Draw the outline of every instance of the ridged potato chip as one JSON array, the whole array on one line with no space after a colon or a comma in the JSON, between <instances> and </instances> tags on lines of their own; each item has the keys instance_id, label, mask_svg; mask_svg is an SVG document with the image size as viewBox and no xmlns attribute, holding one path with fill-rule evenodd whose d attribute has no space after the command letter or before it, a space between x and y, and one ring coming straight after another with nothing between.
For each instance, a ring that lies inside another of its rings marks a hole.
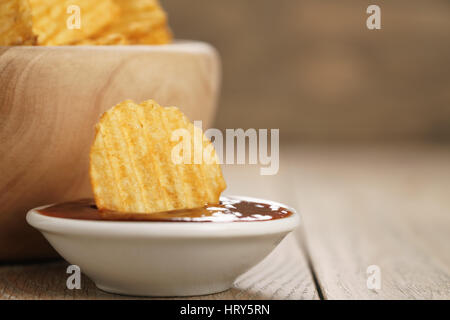
<instances>
[{"instance_id":1,"label":"ridged potato chip","mask_svg":"<svg viewBox=\"0 0 450 320\"><path fill-rule=\"evenodd\" d=\"M195 127L177 107L162 107L152 100L137 104L128 100L121 103L104 113L96 127L96 135L90 153L90 176L96 204L99 209L107 209L122 212L149 213L180 209L200 207L208 203L218 203L220 195L226 186L212 143L203 134L200 128ZM195 155L200 155L202 162L199 162Z\"/></svg>"},{"instance_id":2,"label":"ridged potato chip","mask_svg":"<svg viewBox=\"0 0 450 320\"><path fill-rule=\"evenodd\" d=\"M108 34L110 35L101 36L97 38L83 40L77 43L77 45L128 45L129 43L128 39L123 35L121 34Z\"/></svg>"},{"instance_id":3,"label":"ridged potato chip","mask_svg":"<svg viewBox=\"0 0 450 320\"><path fill-rule=\"evenodd\" d=\"M171 42L172 38L172 34L167 24L167 16L157 0L113 0L120 7L120 15L119 19L115 19L109 26L98 35L86 41L89 43L108 44L165 44Z\"/></svg>"},{"instance_id":4,"label":"ridged potato chip","mask_svg":"<svg viewBox=\"0 0 450 320\"><path fill-rule=\"evenodd\" d=\"M0 45L6 46L9 45L32 45L36 43L36 37L32 31L32 24L31 11L28 0L0 0Z\"/></svg>"},{"instance_id":5,"label":"ridged potato chip","mask_svg":"<svg viewBox=\"0 0 450 320\"><path fill-rule=\"evenodd\" d=\"M118 16L120 11L118 5L112 0L30 0L33 18L33 31L38 37L38 45L68 45L77 43L93 36L112 23ZM81 23L80 28L71 29L67 27L67 22L71 15L67 11L68 7L73 5L79 6L80 10Z\"/></svg>"},{"instance_id":6,"label":"ridged potato chip","mask_svg":"<svg viewBox=\"0 0 450 320\"><path fill-rule=\"evenodd\" d=\"M121 45L144 44L165 44L172 42L172 34L167 24L167 16L157 0L0 0L0 45L7 45ZM74 5L79 8L80 28L70 28L67 26L73 24L75 12L67 9Z\"/></svg>"},{"instance_id":7,"label":"ridged potato chip","mask_svg":"<svg viewBox=\"0 0 450 320\"><path fill-rule=\"evenodd\" d=\"M149 34L142 36L138 38L131 38L131 43L134 44L166 44L171 42L172 40L172 34L170 30L166 25L153 29Z\"/></svg>"}]
</instances>

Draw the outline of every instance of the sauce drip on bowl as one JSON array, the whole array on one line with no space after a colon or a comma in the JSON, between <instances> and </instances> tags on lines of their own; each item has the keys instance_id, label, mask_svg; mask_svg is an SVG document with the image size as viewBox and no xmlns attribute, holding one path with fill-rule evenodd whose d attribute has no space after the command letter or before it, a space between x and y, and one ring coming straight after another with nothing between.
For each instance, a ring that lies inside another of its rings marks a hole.
<instances>
[{"instance_id":1,"label":"sauce drip on bowl","mask_svg":"<svg viewBox=\"0 0 450 320\"><path fill-rule=\"evenodd\" d=\"M62 218L86 220L117 221L143 221L166 222L234 222L257 221L273 220L291 216L293 212L286 208L265 203L252 202L222 197L220 204L210 204L200 208L177 210L149 214L135 213L126 213L107 210L98 210L93 199L85 199L57 204L38 210L39 213L48 216Z\"/></svg>"}]
</instances>

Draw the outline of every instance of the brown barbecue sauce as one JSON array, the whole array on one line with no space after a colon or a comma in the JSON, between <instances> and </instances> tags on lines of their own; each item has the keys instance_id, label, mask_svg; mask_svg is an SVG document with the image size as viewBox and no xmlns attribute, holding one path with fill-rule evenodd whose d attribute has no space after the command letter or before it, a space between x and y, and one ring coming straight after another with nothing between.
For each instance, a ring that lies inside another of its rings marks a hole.
<instances>
[{"instance_id":1,"label":"brown barbecue sauce","mask_svg":"<svg viewBox=\"0 0 450 320\"><path fill-rule=\"evenodd\" d=\"M257 221L273 220L291 216L293 212L286 208L270 204L238 200L230 198L222 197L220 204L210 204L200 208L177 210L149 214L135 213L126 213L107 210L98 210L93 199L83 199L75 201L52 205L43 209L37 211L46 216L62 218L86 220L117 221L142 221L165 222L234 222Z\"/></svg>"}]
</instances>

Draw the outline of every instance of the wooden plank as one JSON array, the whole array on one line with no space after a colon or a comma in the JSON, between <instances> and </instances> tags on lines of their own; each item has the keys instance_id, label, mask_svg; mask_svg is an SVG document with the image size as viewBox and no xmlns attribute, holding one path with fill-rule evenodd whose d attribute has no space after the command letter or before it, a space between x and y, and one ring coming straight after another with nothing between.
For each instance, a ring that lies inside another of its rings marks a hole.
<instances>
[{"instance_id":1,"label":"wooden plank","mask_svg":"<svg viewBox=\"0 0 450 320\"><path fill-rule=\"evenodd\" d=\"M236 294L234 289L229 292L234 299L270 299L293 300L305 300L318 299L318 295L306 260L299 245L298 237L292 234L286 238L274 252L269 257L259 264L252 270L238 279L235 283L236 289L241 291Z\"/></svg>"},{"instance_id":2,"label":"wooden plank","mask_svg":"<svg viewBox=\"0 0 450 320\"><path fill-rule=\"evenodd\" d=\"M263 261L251 270L240 277L230 290L216 294L197 297L189 297L188 299L295 299L313 299L317 297L307 266L299 248L297 239L294 235L290 235ZM24 265L0 266L0 299L136 299L136 297L129 297L106 293L96 288L94 283L87 277L83 275L80 290L68 290L66 284L68 275L65 271L69 263L62 261Z\"/></svg>"},{"instance_id":3,"label":"wooden plank","mask_svg":"<svg viewBox=\"0 0 450 320\"><path fill-rule=\"evenodd\" d=\"M265 260L239 278L230 290L217 294L198 297L194 299L318 299L318 295L313 282L309 268L299 241L299 233L289 235ZM59 261L48 263L42 263L27 265L0 266L0 299L121 299L129 297L105 293L97 289L91 280L83 276L81 290L70 290L66 288L66 280L68 276L66 272L67 263ZM289 197L292 188L285 178L286 170L280 170L280 174L275 176L260 176L257 167L237 166L225 166L224 171L229 187L226 193L252 196L284 202L291 206L295 200Z\"/></svg>"},{"instance_id":4,"label":"wooden plank","mask_svg":"<svg viewBox=\"0 0 450 320\"><path fill-rule=\"evenodd\" d=\"M306 254L303 244L303 224L293 234L295 239L290 246L282 243L271 256L256 267L253 271L261 270L253 276L244 276L235 283L245 289L245 295L231 296L230 298L249 296L261 299L269 298L284 299L319 299L308 263ZM294 179L289 170L289 162L283 160L290 155L282 150L280 158L280 167L277 175L260 175L260 165L224 165L223 170L228 186L224 193L231 195L242 195L278 201L292 207L296 208L297 203L293 186ZM276 266L283 258L283 254L290 260L279 264L285 266L285 276L280 273ZM277 271L273 274L267 274L268 269ZM285 151L289 150L291 146L285 146ZM271 292L277 292L273 296Z\"/></svg>"},{"instance_id":5,"label":"wooden plank","mask_svg":"<svg viewBox=\"0 0 450 320\"><path fill-rule=\"evenodd\" d=\"M325 147L298 146L286 157L295 179L294 186L299 207L303 215L307 242L313 265L324 297L328 299L450 299L450 148L433 146ZM379 266L381 273L381 290L369 290L366 283L368 277L367 268L371 265Z\"/></svg>"},{"instance_id":6,"label":"wooden plank","mask_svg":"<svg viewBox=\"0 0 450 320\"><path fill-rule=\"evenodd\" d=\"M410 298L431 299L450 298L450 214L450 200L447 193L450 188L450 152L448 148L428 146L378 147L331 147L290 146L281 154L280 173L275 176L260 176L257 167L225 166L224 170L229 186L227 194L242 194L280 201L300 209L303 216L308 252L323 295L329 299L391 299ZM200 297L206 299L318 299L303 250L299 248L302 228L297 233L289 237L263 262L238 279L233 288L223 293ZM25 299L115 299L124 297L100 292L89 279L84 278L82 291L70 291L65 288L66 273L64 263L6 266L0 267L0 298ZM381 290L369 290L366 285L367 277L366 268L371 265L378 265L381 271Z\"/></svg>"}]
</instances>

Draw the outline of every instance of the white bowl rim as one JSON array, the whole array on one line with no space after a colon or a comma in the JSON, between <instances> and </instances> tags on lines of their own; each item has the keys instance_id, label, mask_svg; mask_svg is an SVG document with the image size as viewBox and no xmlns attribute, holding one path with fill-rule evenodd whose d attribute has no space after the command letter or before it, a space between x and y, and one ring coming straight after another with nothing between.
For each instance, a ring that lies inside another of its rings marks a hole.
<instances>
[{"instance_id":1,"label":"white bowl rim","mask_svg":"<svg viewBox=\"0 0 450 320\"><path fill-rule=\"evenodd\" d=\"M278 202L251 197L241 196L225 196L228 198L265 203L272 205L284 207L292 211L293 215L283 218L264 221L220 222L165 222L143 221L103 221L70 219L46 216L36 211L52 205L41 206L30 210L27 214L26 219L29 224L40 231L46 233L62 234L99 237L103 236L110 237L124 237L128 238L133 237L158 238L194 238L264 236L264 235L288 232L296 228L300 223L300 216L295 209Z\"/></svg>"}]
</instances>

